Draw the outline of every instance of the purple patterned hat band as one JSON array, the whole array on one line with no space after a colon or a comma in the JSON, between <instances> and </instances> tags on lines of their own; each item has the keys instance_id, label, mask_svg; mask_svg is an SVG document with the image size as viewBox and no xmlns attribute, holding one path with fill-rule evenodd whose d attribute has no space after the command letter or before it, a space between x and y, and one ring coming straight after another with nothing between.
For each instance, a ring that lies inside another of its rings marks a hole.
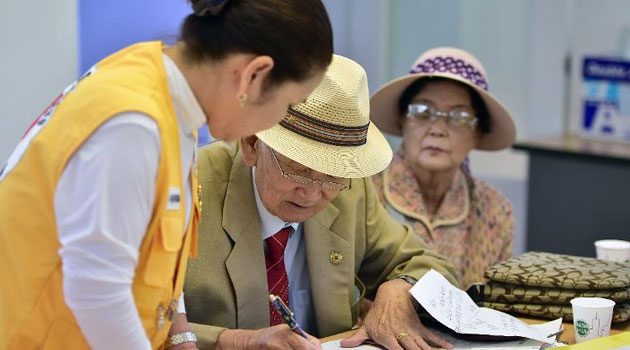
<instances>
[{"instance_id":1,"label":"purple patterned hat band","mask_svg":"<svg viewBox=\"0 0 630 350\"><path fill-rule=\"evenodd\" d=\"M483 74L477 70L471 65L460 59L448 56L438 56L433 58L427 59L421 62L410 71L410 74L425 73L449 73L457 75L470 82L478 87L488 91L488 84Z\"/></svg>"}]
</instances>

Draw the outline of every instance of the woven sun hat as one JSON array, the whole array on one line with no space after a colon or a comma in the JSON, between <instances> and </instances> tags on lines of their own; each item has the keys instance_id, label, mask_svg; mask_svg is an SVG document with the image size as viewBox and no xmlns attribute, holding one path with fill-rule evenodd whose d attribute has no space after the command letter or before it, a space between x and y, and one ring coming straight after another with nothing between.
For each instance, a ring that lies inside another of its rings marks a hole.
<instances>
[{"instance_id":1,"label":"woven sun hat","mask_svg":"<svg viewBox=\"0 0 630 350\"><path fill-rule=\"evenodd\" d=\"M508 110L500 103L498 99L488 92L488 79L484 68L480 61L470 53L460 49L448 47L439 47L424 52L414 63L409 74L390 81L378 90L371 99L371 118L383 131L398 136L403 135L399 121L398 101L405 89L418 79L424 77L440 77L454 80L471 87L480 95L486 106L489 116L490 131L481 135L479 142L476 148L482 150L498 150L506 148L512 145L516 137L516 132L513 120Z\"/></svg>"},{"instance_id":2,"label":"woven sun hat","mask_svg":"<svg viewBox=\"0 0 630 350\"><path fill-rule=\"evenodd\" d=\"M385 169L392 159L392 150L383 135L369 119L369 94L366 73L360 65L350 59L334 54L333 59L322 81L305 102L288 108L285 118L280 123L271 128L256 134L258 138L277 152L309 168L331 176L346 178L357 178L368 177Z\"/></svg>"}]
</instances>

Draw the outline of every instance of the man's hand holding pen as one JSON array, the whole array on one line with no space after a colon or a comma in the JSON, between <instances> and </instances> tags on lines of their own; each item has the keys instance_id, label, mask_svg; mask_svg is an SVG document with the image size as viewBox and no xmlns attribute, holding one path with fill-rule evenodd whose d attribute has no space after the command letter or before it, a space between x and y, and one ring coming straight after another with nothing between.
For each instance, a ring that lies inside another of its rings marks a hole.
<instances>
[{"instance_id":1,"label":"man's hand holding pen","mask_svg":"<svg viewBox=\"0 0 630 350\"><path fill-rule=\"evenodd\" d=\"M229 349L233 350L266 349L270 350L291 349L300 350L304 349L317 350L321 350L321 345L318 339L302 331L293 317L293 314L287 306L278 298L275 304L273 304L274 298L270 295L270 301L278 311L287 324L283 324L258 330L228 329L222 332L218 339L216 346L216 350Z\"/></svg>"},{"instance_id":2,"label":"man's hand holding pen","mask_svg":"<svg viewBox=\"0 0 630 350\"><path fill-rule=\"evenodd\" d=\"M294 314L282 300L282 299L274 295L269 294L270 302L274 308L293 332L299 335L305 339L308 339L306 334L300 327L297 321L294 317Z\"/></svg>"}]
</instances>

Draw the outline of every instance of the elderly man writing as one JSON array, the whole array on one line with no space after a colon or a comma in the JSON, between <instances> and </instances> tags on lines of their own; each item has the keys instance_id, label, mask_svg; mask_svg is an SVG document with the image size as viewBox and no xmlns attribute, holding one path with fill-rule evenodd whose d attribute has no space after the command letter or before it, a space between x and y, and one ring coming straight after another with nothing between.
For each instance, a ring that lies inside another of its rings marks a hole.
<instances>
[{"instance_id":1,"label":"elderly man writing","mask_svg":"<svg viewBox=\"0 0 630 350\"><path fill-rule=\"evenodd\" d=\"M202 201L209 204L203 207L199 237L198 258L190 261L185 290L185 301L188 319L202 349L319 349L319 343L313 336L307 340L292 332L269 305L269 294L279 295L293 311L300 325L309 334L322 337L349 330L357 320L361 300L365 295L374 301L360 329L341 344L354 347L369 338L391 349L430 349L427 343L449 348L450 345L423 327L415 312L415 304L408 292L414 281L433 268L455 283L453 266L438 255L427 249L423 241L408 228L391 218L379 202L369 177L385 168L392 158L392 152L383 136L369 121L369 97L365 72L357 63L336 55L322 82L305 103L290 107L284 120L272 129L241 139L239 144L215 143L201 150L199 156L199 177Z\"/></svg>"}]
</instances>

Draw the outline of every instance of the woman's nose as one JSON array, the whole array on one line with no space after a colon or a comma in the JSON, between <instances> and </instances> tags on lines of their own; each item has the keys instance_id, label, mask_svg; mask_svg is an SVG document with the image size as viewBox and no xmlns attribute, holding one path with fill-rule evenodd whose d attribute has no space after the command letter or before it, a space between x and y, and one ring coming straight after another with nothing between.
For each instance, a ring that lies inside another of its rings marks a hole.
<instances>
[{"instance_id":1,"label":"woman's nose","mask_svg":"<svg viewBox=\"0 0 630 350\"><path fill-rule=\"evenodd\" d=\"M442 137L446 135L447 124L445 119L441 117L439 117L431 124L430 128L429 133L431 136Z\"/></svg>"}]
</instances>

